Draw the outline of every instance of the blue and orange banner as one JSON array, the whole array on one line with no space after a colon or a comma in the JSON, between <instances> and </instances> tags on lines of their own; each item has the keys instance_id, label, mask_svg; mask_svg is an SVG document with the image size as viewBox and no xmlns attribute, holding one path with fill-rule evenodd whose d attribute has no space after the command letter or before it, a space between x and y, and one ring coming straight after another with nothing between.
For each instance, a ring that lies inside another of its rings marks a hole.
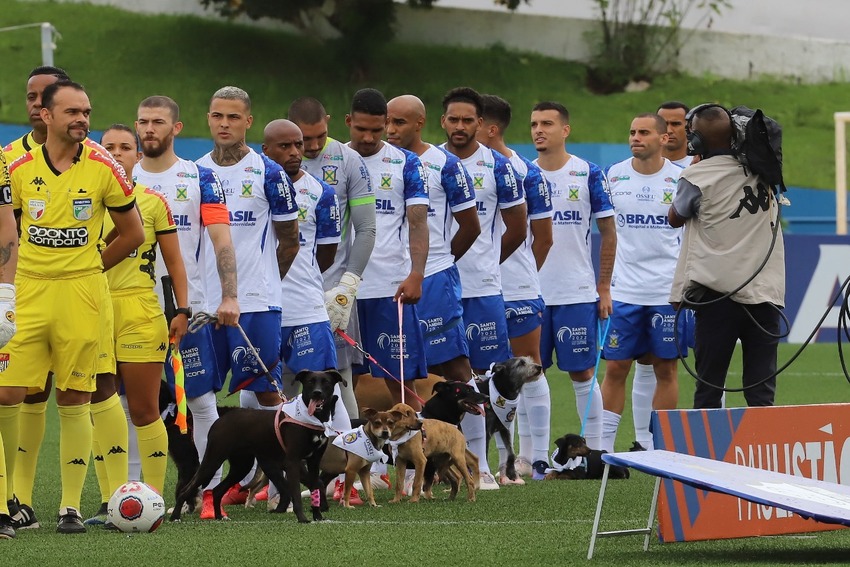
<instances>
[{"instance_id":1,"label":"blue and orange banner","mask_svg":"<svg viewBox=\"0 0 850 567\"><path fill-rule=\"evenodd\" d=\"M761 469L850 486L850 404L817 405L697 410L669 410L653 412L652 427L655 448ZM782 509L750 502L741 498L694 488L666 478L662 483L658 506L658 538L664 542L705 540L818 531L838 529L835 525L814 522Z\"/></svg>"}]
</instances>

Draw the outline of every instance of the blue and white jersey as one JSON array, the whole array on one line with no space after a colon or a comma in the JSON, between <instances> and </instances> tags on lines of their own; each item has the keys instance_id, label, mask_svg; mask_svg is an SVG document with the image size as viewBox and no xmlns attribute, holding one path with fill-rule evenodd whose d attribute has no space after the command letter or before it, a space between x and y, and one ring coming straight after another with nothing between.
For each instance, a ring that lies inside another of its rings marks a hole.
<instances>
[{"instance_id":1,"label":"blue and white jersey","mask_svg":"<svg viewBox=\"0 0 850 567\"><path fill-rule=\"evenodd\" d=\"M478 148L469 158L461 160L472 180L481 229L481 233L469 250L457 263L461 278L463 298L483 297L501 294L501 282L499 264L501 245L502 225L499 210L519 205L525 202L523 190L517 181L513 168L507 158L480 144Z\"/></svg>"},{"instance_id":2,"label":"blue and white jersey","mask_svg":"<svg viewBox=\"0 0 850 567\"><path fill-rule=\"evenodd\" d=\"M687 167L693 162L694 156L686 155L685 157L675 160L670 160L673 164L678 166L683 169Z\"/></svg>"},{"instance_id":3,"label":"blue and white jersey","mask_svg":"<svg viewBox=\"0 0 850 567\"><path fill-rule=\"evenodd\" d=\"M429 197L428 222L430 242L425 272L426 277L444 270L452 266L455 261L451 251L451 240L453 232L453 214L475 206L475 195L471 179L457 157L431 144L429 149L419 156L425 171Z\"/></svg>"},{"instance_id":4,"label":"blue and white jersey","mask_svg":"<svg viewBox=\"0 0 850 567\"><path fill-rule=\"evenodd\" d=\"M502 293L505 301L537 300L541 293L536 261L532 252L531 222L535 220L551 218L553 213L549 185L539 168L530 161L511 150L510 161L524 190L527 204L528 226L527 238L512 255L501 264Z\"/></svg>"},{"instance_id":5,"label":"blue and white jersey","mask_svg":"<svg viewBox=\"0 0 850 567\"><path fill-rule=\"evenodd\" d=\"M133 181L147 186L161 193L166 197L176 225L179 245L187 276L189 305L196 311L206 310L208 306L205 283L206 275L205 263L216 265L215 256L204 226L224 222L225 196L219 179L210 169L198 166L193 162L179 158L167 171L156 173L147 172L141 162L135 166L133 172ZM162 255L158 253L155 268L157 274L168 274ZM161 280L156 277L155 290L162 306L163 305Z\"/></svg>"},{"instance_id":6,"label":"blue and white jersey","mask_svg":"<svg viewBox=\"0 0 850 567\"><path fill-rule=\"evenodd\" d=\"M322 274L316 261L316 250L318 245L339 243L341 234L339 206L335 191L329 186L319 181L308 173L304 173L300 179L293 183L298 211L300 249L287 274L281 282L281 294L283 305L281 320L281 327L299 326L329 320L325 305Z\"/></svg>"},{"instance_id":7,"label":"blue and white jersey","mask_svg":"<svg viewBox=\"0 0 850 567\"><path fill-rule=\"evenodd\" d=\"M426 177L420 160L414 153L384 143L374 155L363 158L376 194L376 241L371 257L364 271L357 295L358 299L369 299L393 297L399 285L409 274L411 267L408 238L407 206L429 204L428 191L425 181Z\"/></svg>"},{"instance_id":8,"label":"blue and white jersey","mask_svg":"<svg viewBox=\"0 0 850 567\"><path fill-rule=\"evenodd\" d=\"M591 219L614 216L614 210L604 173L597 165L572 155L567 163L557 171L541 170L549 182L553 209L553 244L546 261L538 274L544 301L547 306L596 302L598 298L594 268L591 255Z\"/></svg>"},{"instance_id":9,"label":"blue and white jersey","mask_svg":"<svg viewBox=\"0 0 850 567\"><path fill-rule=\"evenodd\" d=\"M227 200L227 205L230 217L230 229L236 257L238 301L241 313L260 312L281 309L280 278L276 255L277 239L271 222L296 221L298 214L294 190L289 178L280 166L265 156L250 150L240 162L231 166L218 166L212 159L210 154L201 157L197 163L213 170L220 178ZM217 306L221 299L220 281L215 263L208 263L206 268L208 301L210 306Z\"/></svg>"},{"instance_id":10,"label":"blue and white jersey","mask_svg":"<svg viewBox=\"0 0 850 567\"><path fill-rule=\"evenodd\" d=\"M631 158L610 166L607 171L611 195L616 211L616 221L618 237L617 251L611 285L612 300L643 306L664 305L668 303L674 274L681 246L682 229L670 227L668 220L668 211L676 193L678 179L683 169L665 159L663 167L656 174L644 175L634 171Z\"/></svg>"},{"instance_id":11,"label":"blue and white jersey","mask_svg":"<svg viewBox=\"0 0 850 567\"><path fill-rule=\"evenodd\" d=\"M335 287L346 270L353 240L353 228L350 215L353 207L364 206L375 207L375 191L361 156L347 145L329 137L319 156L312 159L303 157L301 168L336 191L341 215L342 239L338 247L333 265L323 273L325 291Z\"/></svg>"}]
</instances>

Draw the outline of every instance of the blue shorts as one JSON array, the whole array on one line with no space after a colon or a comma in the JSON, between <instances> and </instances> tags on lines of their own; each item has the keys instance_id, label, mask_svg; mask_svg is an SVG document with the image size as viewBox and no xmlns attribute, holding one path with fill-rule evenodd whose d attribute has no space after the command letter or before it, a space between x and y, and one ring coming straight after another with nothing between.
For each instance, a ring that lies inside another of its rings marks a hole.
<instances>
[{"instance_id":1,"label":"blue shorts","mask_svg":"<svg viewBox=\"0 0 850 567\"><path fill-rule=\"evenodd\" d=\"M459 272L455 265L425 278L422 285L422 297L416 307L424 338L426 359L429 366L441 364L462 356L469 357L469 349L464 331L463 310L461 302L461 288Z\"/></svg>"},{"instance_id":2,"label":"blue shorts","mask_svg":"<svg viewBox=\"0 0 850 567\"><path fill-rule=\"evenodd\" d=\"M595 367L597 358L598 324L598 302L567 305L545 306L541 336L541 355L543 366L548 369L553 363L553 351L556 357L558 368L566 372L582 372Z\"/></svg>"},{"instance_id":3,"label":"blue shorts","mask_svg":"<svg viewBox=\"0 0 850 567\"><path fill-rule=\"evenodd\" d=\"M333 335L329 321L295 326L285 326L281 328L281 349L280 356L286 367L295 374L302 370L322 371L336 368L337 361Z\"/></svg>"},{"instance_id":4,"label":"blue shorts","mask_svg":"<svg viewBox=\"0 0 850 567\"><path fill-rule=\"evenodd\" d=\"M646 354L651 353L662 359L678 359L678 350L675 343L674 333L675 311L671 305L643 306L614 301L609 332L603 350L603 355L606 360L618 360L635 359ZM685 318L680 315L678 323L678 331L683 356L687 354Z\"/></svg>"},{"instance_id":5,"label":"blue shorts","mask_svg":"<svg viewBox=\"0 0 850 567\"><path fill-rule=\"evenodd\" d=\"M462 299L463 309L463 318L466 325L465 331L470 353L470 363L472 368L477 370L488 369L492 362L503 362L512 356L507 331L507 323L505 319L505 305L501 295L485 297L468 298Z\"/></svg>"},{"instance_id":6,"label":"blue shorts","mask_svg":"<svg viewBox=\"0 0 850 567\"><path fill-rule=\"evenodd\" d=\"M391 298L377 298L375 299L358 299L360 330L364 349L396 378L400 377L398 328L398 304ZM416 306L404 304L403 308L404 362L404 381L427 377L427 369L424 351L424 342L422 329L419 323ZM373 363L369 362L372 377L393 379Z\"/></svg>"},{"instance_id":7,"label":"blue shorts","mask_svg":"<svg viewBox=\"0 0 850 567\"><path fill-rule=\"evenodd\" d=\"M263 374L262 369L248 347L238 328L223 326L213 332L217 359L222 377L227 371L231 372L229 388L230 393L243 389L258 392L273 392L277 390ZM280 363L281 341L281 311L241 313L239 320L239 324L259 354L264 364L270 371L270 378L280 385L282 372Z\"/></svg>"},{"instance_id":8,"label":"blue shorts","mask_svg":"<svg viewBox=\"0 0 850 567\"><path fill-rule=\"evenodd\" d=\"M186 333L180 343L180 349L184 370L184 387L187 398L195 398L210 392L216 392L222 389L226 373L219 371L212 336L213 327L208 325L201 328L195 333ZM172 395L176 397L174 390L174 376L169 355L166 361L165 366L166 379L172 391Z\"/></svg>"},{"instance_id":9,"label":"blue shorts","mask_svg":"<svg viewBox=\"0 0 850 567\"><path fill-rule=\"evenodd\" d=\"M691 349L695 348L695 339L696 315L694 310L690 309L685 309L683 313L680 316L680 320L685 319L685 344ZM687 354L684 351L683 354Z\"/></svg>"},{"instance_id":10,"label":"blue shorts","mask_svg":"<svg viewBox=\"0 0 850 567\"><path fill-rule=\"evenodd\" d=\"M509 339L523 336L528 334L540 327L543 321L543 313L545 306L542 296L535 299L529 300L505 301L505 314L507 322L508 332Z\"/></svg>"}]
</instances>

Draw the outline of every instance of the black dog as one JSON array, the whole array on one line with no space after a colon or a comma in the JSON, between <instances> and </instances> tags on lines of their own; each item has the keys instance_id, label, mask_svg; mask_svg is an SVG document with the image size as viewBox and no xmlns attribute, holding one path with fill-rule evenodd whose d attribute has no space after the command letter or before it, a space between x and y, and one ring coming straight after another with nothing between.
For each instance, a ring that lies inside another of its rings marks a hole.
<instances>
[{"instance_id":1,"label":"black dog","mask_svg":"<svg viewBox=\"0 0 850 567\"><path fill-rule=\"evenodd\" d=\"M557 451L552 460L557 465L566 465L569 460L578 457L584 457L584 466L547 473L545 480L551 480L564 479L568 480L601 479L603 475L605 464L600 457L607 451L593 450L588 447L584 438L575 434L567 434L555 441ZM628 468L611 464L609 472L609 479L628 479L630 475Z\"/></svg>"},{"instance_id":2,"label":"black dog","mask_svg":"<svg viewBox=\"0 0 850 567\"><path fill-rule=\"evenodd\" d=\"M479 405L488 402L487 396L477 391L471 386L463 382L449 381L435 382L433 389L434 396L425 403L420 414L422 418L436 419L458 426L465 413L480 414L482 410Z\"/></svg>"},{"instance_id":3,"label":"black dog","mask_svg":"<svg viewBox=\"0 0 850 567\"><path fill-rule=\"evenodd\" d=\"M508 426L516 416L515 403L518 398L524 385L539 378L543 371L543 367L537 364L529 357L514 357L500 364L493 365L488 379L478 381L478 386L481 392L488 396L490 403L485 406L486 426L486 439L488 451L491 437L495 434L499 435L507 450L508 455L506 463L500 463L500 470L504 465L504 472L509 479L516 480L518 476L515 467L516 457L513 448L512 437ZM489 395L494 388L493 396Z\"/></svg>"},{"instance_id":4,"label":"black dog","mask_svg":"<svg viewBox=\"0 0 850 567\"><path fill-rule=\"evenodd\" d=\"M288 419L273 411L236 408L219 418L210 429L207 450L197 472L177 498L171 520L179 520L183 503L194 497L198 488L207 484L226 459L230 465L229 472L212 492L216 519L222 519L221 500L225 492L249 472L255 460L271 482L281 489L281 501L278 509L285 510L291 499L295 515L301 523L310 522L304 514L300 491L302 461L306 461L307 476L304 483L311 491L319 489L319 463L327 445L327 440L323 430ZM333 394L335 384L344 381L337 371L320 372L301 371L294 378L302 384L301 400L307 409L307 413L323 423L330 421L337 396ZM324 520L317 501L312 508L313 521ZM284 446L279 442L276 426Z\"/></svg>"}]
</instances>

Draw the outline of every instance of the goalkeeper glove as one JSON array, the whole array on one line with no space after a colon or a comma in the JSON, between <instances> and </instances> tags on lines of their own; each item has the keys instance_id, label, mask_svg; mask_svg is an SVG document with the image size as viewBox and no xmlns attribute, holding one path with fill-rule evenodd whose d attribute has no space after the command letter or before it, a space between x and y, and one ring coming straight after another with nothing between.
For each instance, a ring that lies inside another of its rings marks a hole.
<instances>
[{"instance_id":1,"label":"goalkeeper glove","mask_svg":"<svg viewBox=\"0 0 850 567\"><path fill-rule=\"evenodd\" d=\"M6 345L12 338L16 331L16 321L15 306L16 302L15 293L15 286L12 284L0 284L0 348Z\"/></svg>"},{"instance_id":2,"label":"goalkeeper glove","mask_svg":"<svg viewBox=\"0 0 850 567\"><path fill-rule=\"evenodd\" d=\"M361 281L360 277L351 272L345 272L341 278L338 285L325 293L325 305L328 313L332 331L339 329L346 330L348 325L357 290Z\"/></svg>"}]
</instances>

